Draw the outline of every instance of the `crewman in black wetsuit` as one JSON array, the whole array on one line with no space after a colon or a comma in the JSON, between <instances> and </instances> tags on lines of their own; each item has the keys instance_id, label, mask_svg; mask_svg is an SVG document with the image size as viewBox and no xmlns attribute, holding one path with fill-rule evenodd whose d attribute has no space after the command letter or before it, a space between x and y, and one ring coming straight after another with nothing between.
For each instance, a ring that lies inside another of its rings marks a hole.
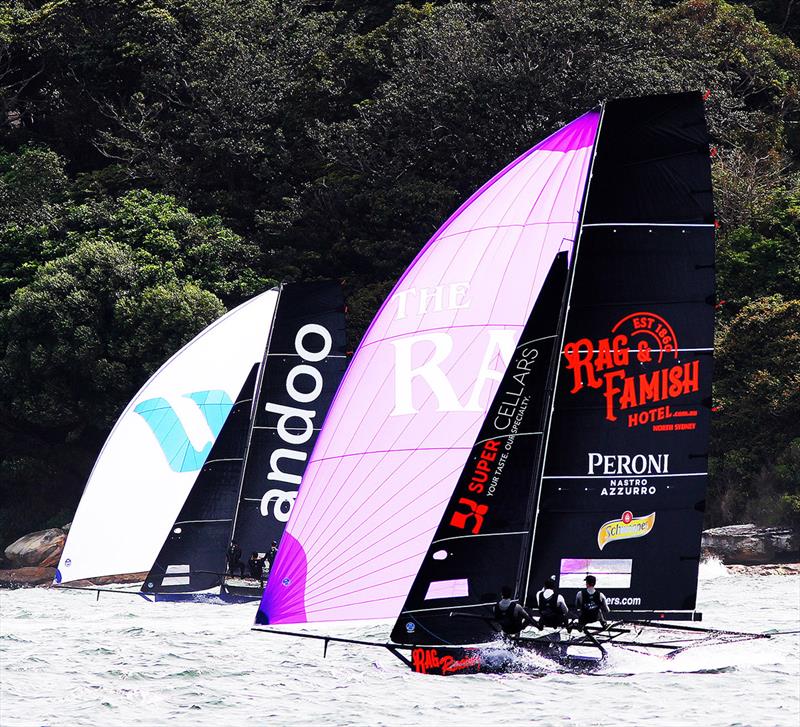
<instances>
[{"instance_id":1,"label":"crewman in black wetsuit","mask_svg":"<svg viewBox=\"0 0 800 727\"><path fill-rule=\"evenodd\" d=\"M576 596L575 608L578 616L579 627L583 630L588 623L601 622L603 629L607 626L607 618L609 611L605 596L599 591L595 589L596 579L594 575L588 575L584 580L586 584L586 588L579 590Z\"/></svg>"},{"instance_id":2,"label":"crewman in black wetsuit","mask_svg":"<svg viewBox=\"0 0 800 727\"><path fill-rule=\"evenodd\" d=\"M266 555L266 560L268 561L270 570L277 554L277 542L273 539L270 549Z\"/></svg>"},{"instance_id":3,"label":"crewman in black wetsuit","mask_svg":"<svg viewBox=\"0 0 800 727\"><path fill-rule=\"evenodd\" d=\"M248 567L251 578L260 580L263 560L259 558L257 551L253 551L248 562Z\"/></svg>"},{"instance_id":4,"label":"crewman in black wetsuit","mask_svg":"<svg viewBox=\"0 0 800 727\"><path fill-rule=\"evenodd\" d=\"M535 624L540 631L545 626L553 628L564 627L571 631L568 620L569 612L564 597L558 593L556 585L557 581L556 576L552 575L546 579L544 586L536 595L536 604L540 614L540 618Z\"/></svg>"},{"instance_id":5,"label":"crewman in black wetsuit","mask_svg":"<svg viewBox=\"0 0 800 727\"><path fill-rule=\"evenodd\" d=\"M234 541L232 541L227 551L227 560L230 574L234 576L234 572L237 568L239 571L240 577L244 577L244 565L241 560L242 551L240 546Z\"/></svg>"},{"instance_id":6,"label":"crewman in black wetsuit","mask_svg":"<svg viewBox=\"0 0 800 727\"><path fill-rule=\"evenodd\" d=\"M527 625L533 625L533 621L522 606L512 599L513 592L509 586L503 586L501 590L501 599L495 604L493 612L494 619L500 626L505 634L511 636L518 635Z\"/></svg>"}]
</instances>

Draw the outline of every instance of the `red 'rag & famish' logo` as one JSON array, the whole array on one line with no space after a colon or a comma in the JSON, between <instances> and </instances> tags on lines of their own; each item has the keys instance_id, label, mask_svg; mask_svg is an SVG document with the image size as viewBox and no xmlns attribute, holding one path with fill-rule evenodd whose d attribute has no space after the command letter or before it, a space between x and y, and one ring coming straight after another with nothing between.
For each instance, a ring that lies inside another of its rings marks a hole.
<instances>
[{"instance_id":1,"label":"red 'rag & famish' logo","mask_svg":"<svg viewBox=\"0 0 800 727\"><path fill-rule=\"evenodd\" d=\"M677 417L695 417L697 411L675 411L665 403L699 390L699 360L680 363L677 338L672 327L662 316L648 312L635 312L621 319L611 330L611 336L595 341L585 338L565 344L563 352L566 359L566 367L574 374L570 394L575 394L586 386L602 390L605 400L605 419L616 422L620 413L627 413L627 426L631 427ZM695 429L694 421L681 424L654 425L653 429ZM636 366L636 372L629 371L629 366ZM663 404L655 408L650 404Z\"/></svg>"}]
</instances>

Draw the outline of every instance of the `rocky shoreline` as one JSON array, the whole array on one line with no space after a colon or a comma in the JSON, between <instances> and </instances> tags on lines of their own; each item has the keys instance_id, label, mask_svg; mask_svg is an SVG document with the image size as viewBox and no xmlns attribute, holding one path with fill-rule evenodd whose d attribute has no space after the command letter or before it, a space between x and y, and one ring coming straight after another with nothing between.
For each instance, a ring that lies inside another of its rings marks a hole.
<instances>
[{"instance_id":1,"label":"rocky shoreline","mask_svg":"<svg viewBox=\"0 0 800 727\"><path fill-rule=\"evenodd\" d=\"M702 557L704 561L715 560L724 565L728 572L763 576L800 574L800 531L790 527L760 527L750 524L742 524L710 529L702 533ZM0 563L0 588L49 587L53 581L57 564L65 543L70 523L60 528L53 528L25 535L6 548ZM146 576L146 572L116 576L106 576L73 583L73 586L93 586L141 582Z\"/></svg>"}]
</instances>

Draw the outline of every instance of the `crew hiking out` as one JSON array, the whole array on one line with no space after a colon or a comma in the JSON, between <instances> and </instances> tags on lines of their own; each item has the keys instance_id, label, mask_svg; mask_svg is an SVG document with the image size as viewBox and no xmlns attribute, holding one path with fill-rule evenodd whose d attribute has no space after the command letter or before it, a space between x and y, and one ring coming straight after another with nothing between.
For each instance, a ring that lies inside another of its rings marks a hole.
<instances>
[{"instance_id":1,"label":"crew hiking out","mask_svg":"<svg viewBox=\"0 0 800 727\"><path fill-rule=\"evenodd\" d=\"M564 597L558 593L556 576L552 575L546 579L544 586L536 595L536 605L539 610L540 616L538 622L534 622L540 631L544 626L554 628L565 627L569 632L569 613Z\"/></svg>"},{"instance_id":2,"label":"crew hiking out","mask_svg":"<svg viewBox=\"0 0 800 727\"><path fill-rule=\"evenodd\" d=\"M513 636L518 635L526 626L535 624L523 607L512 598L513 592L509 586L503 586L501 590L501 598L495 605L493 611L494 615L494 619L500 626L502 630L506 635Z\"/></svg>"},{"instance_id":3,"label":"crew hiking out","mask_svg":"<svg viewBox=\"0 0 800 727\"><path fill-rule=\"evenodd\" d=\"M596 579L594 575L587 575L584 580L586 584L586 588L579 590L576 596L575 607L578 617L579 626L583 629L587 624L594 623L599 621L604 629L607 625L607 619L609 611L605 596L599 591L595 589Z\"/></svg>"}]
</instances>

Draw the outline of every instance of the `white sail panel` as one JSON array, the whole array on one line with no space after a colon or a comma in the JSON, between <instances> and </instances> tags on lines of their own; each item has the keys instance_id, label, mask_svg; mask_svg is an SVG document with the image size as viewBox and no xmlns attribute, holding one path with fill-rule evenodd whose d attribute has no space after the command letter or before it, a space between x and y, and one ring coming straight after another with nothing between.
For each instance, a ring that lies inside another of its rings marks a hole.
<instances>
[{"instance_id":1,"label":"white sail panel","mask_svg":"<svg viewBox=\"0 0 800 727\"><path fill-rule=\"evenodd\" d=\"M67 582L86 578L149 571L193 484L251 368L262 360L277 299L277 290L270 290L244 303L217 320L176 353L147 382L126 407L109 436L95 464L83 494L56 573L56 582Z\"/></svg>"}]
</instances>

